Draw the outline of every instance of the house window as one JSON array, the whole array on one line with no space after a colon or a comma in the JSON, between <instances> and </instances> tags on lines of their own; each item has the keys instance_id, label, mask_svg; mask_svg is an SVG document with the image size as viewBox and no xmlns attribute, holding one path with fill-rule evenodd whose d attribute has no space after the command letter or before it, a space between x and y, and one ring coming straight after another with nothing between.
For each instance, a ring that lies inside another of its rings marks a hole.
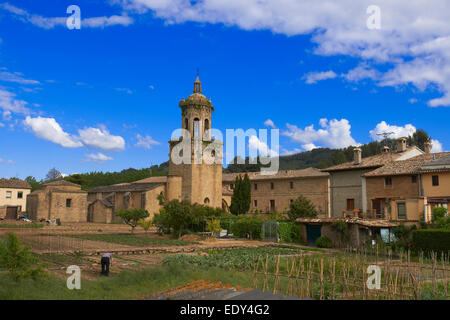
<instances>
[{"instance_id":1,"label":"house window","mask_svg":"<svg viewBox=\"0 0 450 320\"><path fill-rule=\"evenodd\" d=\"M72 199L66 199L66 207L68 208L72 207L71 206Z\"/></svg>"},{"instance_id":2,"label":"house window","mask_svg":"<svg viewBox=\"0 0 450 320\"><path fill-rule=\"evenodd\" d=\"M276 210L275 204L275 200L270 200L270 211L272 212Z\"/></svg>"},{"instance_id":3,"label":"house window","mask_svg":"<svg viewBox=\"0 0 450 320\"><path fill-rule=\"evenodd\" d=\"M392 187L392 178L390 177L386 177L385 180L385 187Z\"/></svg>"},{"instance_id":4,"label":"house window","mask_svg":"<svg viewBox=\"0 0 450 320\"><path fill-rule=\"evenodd\" d=\"M291 204L295 201L293 199L290 199L290 204Z\"/></svg>"},{"instance_id":5,"label":"house window","mask_svg":"<svg viewBox=\"0 0 450 320\"><path fill-rule=\"evenodd\" d=\"M271 187L272 191L274 188L274 184L275 183L271 182Z\"/></svg>"},{"instance_id":6,"label":"house window","mask_svg":"<svg viewBox=\"0 0 450 320\"><path fill-rule=\"evenodd\" d=\"M290 185L290 189L293 189L294 188L294 184L291 180Z\"/></svg>"},{"instance_id":7,"label":"house window","mask_svg":"<svg viewBox=\"0 0 450 320\"><path fill-rule=\"evenodd\" d=\"M254 200L254 207L257 207L257 200Z\"/></svg>"},{"instance_id":8,"label":"house window","mask_svg":"<svg viewBox=\"0 0 450 320\"><path fill-rule=\"evenodd\" d=\"M398 203L397 205L398 219L401 220L406 220L407 215L406 214L406 204L404 203Z\"/></svg>"},{"instance_id":9,"label":"house window","mask_svg":"<svg viewBox=\"0 0 450 320\"><path fill-rule=\"evenodd\" d=\"M435 175L437 176L432 176L432 185L435 186L439 186L439 176Z\"/></svg>"},{"instance_id":10,"label":"house window","mask_svg":"<svg viewBox=\"0 0 450 320\"><path fill-rule=\"evenodd\" d=\"M255 192L257 189L257 184L255 182L254 187Z\"/></svg>"},{"instance_id":11,"label":"house window","mask_svg":"<svg viewBox=\"0 0 450 320\"><path fill-rule=\"evenodd\" d=\"M355 203L354 199L347 199L347 211L351 211L355 209Z\"/></svg>"},{"instance_id":12,"label":"house window","mask_svg":"<svg viewBox=\"0 0 450 320\"><path fill-rule=\"evenodd\" d=\"M233 190L234 189L234 185L232 184L230 184L230 189Z\"/></svg>"},{"instance_id":13,"label":"house window","mask_svg":"<svg viewBox=\"0 0 450 320\"><path fill-rule=\"evenodd\" d=\"M19 191L17 195L18 200L19 199L22 199L23 197L23 192L21 192Z\"/></svg>"},{"instance_id":14,"label":"house window","mask_svg":"<svg viewBox=\"0 0 450 320\"><path fill-rule=\"evenodd\" d=\"M412 183L417 183L417 175L416 177L415 175L411 177L412 179Z\"/></svg>"},{"instance_id":15,"label":"house window","mask_svg":"<svg viewBox=\"0 0 450 320\"><path fill-rule=\"evenodd\" d=\"M12 192L10 191L6 191L6 198L9 199L12 197Z\"/></svg>"}]
</instances>

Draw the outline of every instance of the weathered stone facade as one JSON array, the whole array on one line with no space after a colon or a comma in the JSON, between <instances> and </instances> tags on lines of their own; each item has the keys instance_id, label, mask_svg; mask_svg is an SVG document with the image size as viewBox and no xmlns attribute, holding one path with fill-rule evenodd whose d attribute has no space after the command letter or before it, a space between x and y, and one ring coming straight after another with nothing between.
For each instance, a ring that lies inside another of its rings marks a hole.
<instances>
[{"instance_id":1,"label":"weathered stone facade","mask_svg":"<svg viewBox=\"0 0 450 320\"><path fill-rule=\"evenodd\" d=\"M87 222L87 210L88 206L87 201L87 192L81 190L81 186L62 180L44 184L42 189L35 191L27 196L27 215L33 220L47 219L46 220L59 218L63 222Z\"/></svg>"},{"instance_id":2,"label":"weathered stone facade","mask_svg":"<svg viewBox=\"0 0 450 320\"><path fill-rule=\"evenodd\" d=\"M274 211L285 212L289 209L290 203L295 200L298 196L303 195L313 203L319 215L327 217L330 213L329 182L329 174L313 168L299 170L283 170L274 175L261 175L258 173L249 173L249 177L251 182L251 212L258 212L269 213ZM223 179L224 197L224 201L228 207L231 203L232 187L234 185L237 174L226 174Z\"/></svg>"}]
</instances>

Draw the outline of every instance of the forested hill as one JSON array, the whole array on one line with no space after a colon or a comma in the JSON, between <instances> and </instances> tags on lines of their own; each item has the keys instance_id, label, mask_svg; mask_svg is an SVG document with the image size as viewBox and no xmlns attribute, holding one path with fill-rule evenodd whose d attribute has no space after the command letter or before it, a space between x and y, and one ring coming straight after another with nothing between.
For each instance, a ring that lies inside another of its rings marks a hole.
<instances>
[{"instance_id":1,"label":"forested hill","mask_svg":"<svg viewBox=\"0 0 450 320\"><path fill-rule=\"evenodd\" d=\"M75 174L64 178L64 179L81 185L84 191L95 187L135 181L153 176L162 176L167 175L169 165L168 161L164 163L147 168L141 169L135 169L131 168L117 172L94 172L82 174ZM320 148L309 151L291 155L280 156L280 170L294 170L314 167L320 169L346 162L353 160L353 146L342 149L338 149ZM383 146L388 146L394 151L396 147L396 140L392 139L386 139L380 142L376 141L360 146L362 150L362 156L366 157L381 153ZM249 160L247 157L246 164L231 164L223 170L226 173L239 172L255 172L260 170L261 164L248 164ZM425 141L429 141L430 137L423 130L419 130L412 136L408 137L408 145L415 145L422 149ZM38 182L31 176L26 179L32 184L33 190L40 188L43 181Z\"/></svg>"}]
</instances>

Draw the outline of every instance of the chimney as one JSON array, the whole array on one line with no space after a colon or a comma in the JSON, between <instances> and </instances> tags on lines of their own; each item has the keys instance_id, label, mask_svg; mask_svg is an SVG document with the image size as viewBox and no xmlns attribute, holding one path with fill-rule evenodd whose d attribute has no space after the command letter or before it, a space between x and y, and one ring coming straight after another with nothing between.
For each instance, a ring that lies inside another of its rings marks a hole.
<instances>
[{"instance_id":1,"label":"chimney","mask_svg":"<svg viewBox=\"0 0 450 320\"><path fill-rule=\"evenodd\" d=\"M402 137L397 139L397 152L402 152L406 151L406 143L407 139L406 137Z\"/></svg>"},{"instance_id":2,"label":"chimney","mask_svg":"<svg viewBox=\"0 0 450 320\"><path fill-rule=\"evenodd\" d=\"M354 164L360 164L362 161L362 152L360 148L359 147L355 147L353 151L354 151Z\"/></svg>"},{"instance_id":3,"label":"chimney","mask_svg":"<svg viewBox=\"0 0 450 320\"><path fill-rule=\"evenodd\" d=\"M388 146L384 146L383 149L383 154L388 154L390 152L390 148Z\"/></svg>"},{"instance_id":4,"label":"chimney","mask_svg":"<svg viewBox=\"0 0 450 320\"><path fill-rule=\"evenodd\" d=\"M432 146L431 142L425 142L424 145L424 152L428 154L432 152L431 151Z\"/></svg>"}]
</instances>

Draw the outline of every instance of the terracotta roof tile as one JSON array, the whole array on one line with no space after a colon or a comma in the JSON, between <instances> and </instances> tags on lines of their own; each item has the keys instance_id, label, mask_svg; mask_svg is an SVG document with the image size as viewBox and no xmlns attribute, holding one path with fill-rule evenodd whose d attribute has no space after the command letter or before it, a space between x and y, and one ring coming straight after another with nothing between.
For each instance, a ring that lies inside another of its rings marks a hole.
<instances>
[{"instance_id":1,"label":"terracotta roof tile","mask_svg":"<svg viewBox=\"0 0 450 320\"><path fill-rule=\"evenodd\" d=\"M341 164L327 168L321 170L327 172L345 170L368 169L381 167L390 163L403 156L406 152L415 150L415 149L420 150L416 147L412 146L407 148L405 152L396 152L382 153L372 156L363 158L360 164L356 164L352 161Z\"/></svg>"},{"instance_id":2,"label":"terracotta roof tile","mask_svg":"<svg viewBox=\"0 0 450 320\"><path fill-rule=\"evenodd\" d=\"M251 181L258 180L270 180L277 179L296 178L319 177L326 177L330 174L320 171L319 169L311 168L307 168L300 170L280 170L274 175L263 175L259 172L249 172L247 173ZM228 174L223 174L222 180L225 182L230 182L235 181L236 177L241 174L242 178L246 173L232 173Z\"/></svg>"},{"instance_id":3,"label":"terracotta roof tile","mask_svg":"<svg viewBox=\"0 0 450 320\"><path fill-rule=\"evenodd\" d=\"M427 163L433 160L433 156L435 159L439 159L448 155L450 155L450 152L442 152L444 153L425 154L415 157L411 159L398 161L394 161L384 166L373 171L367 173L361 176L369 177L382 176L402 175L415 174L419 173L422 166Z\"/></svg>"},{"instance_id":4,"label":"terracotta roof tile","mask_svg":"<svg viewBox=\"0 0 450 320\"><path fill-rule=\"evenodd\" d=\"M31 187L27 181L16 179L7 179L1 178L0 181L0 188L5 188L24 189L31 189Z\"/></svg>"}]
</instances>

